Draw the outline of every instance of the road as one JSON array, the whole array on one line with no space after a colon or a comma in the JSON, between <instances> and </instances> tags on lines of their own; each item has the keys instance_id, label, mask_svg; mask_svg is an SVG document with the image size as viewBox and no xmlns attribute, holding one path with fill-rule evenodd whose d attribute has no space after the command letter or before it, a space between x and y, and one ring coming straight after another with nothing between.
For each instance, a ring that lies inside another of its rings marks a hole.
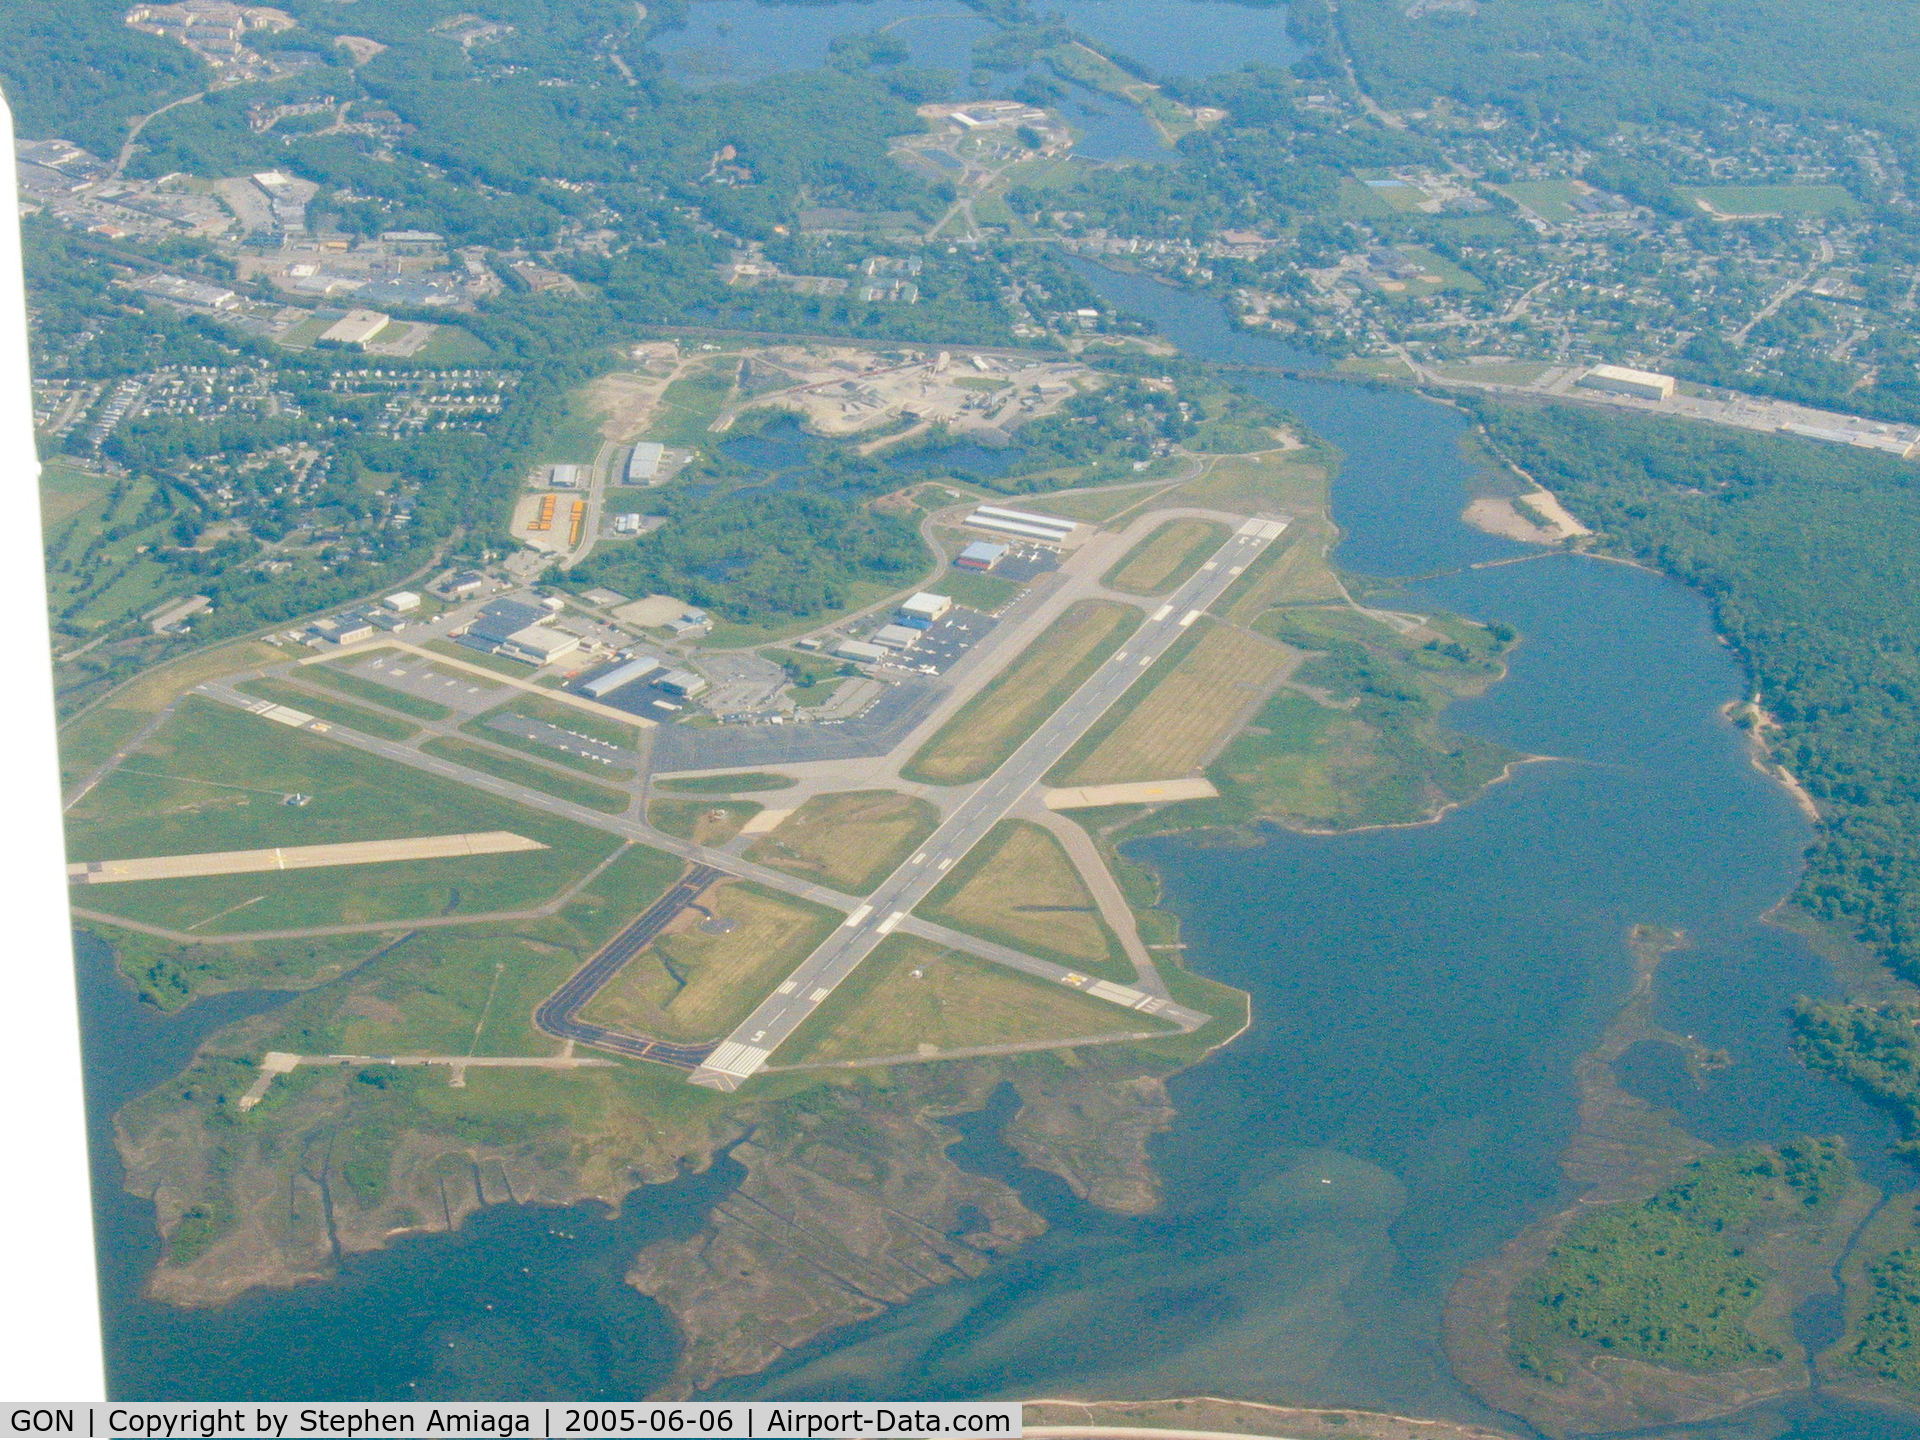
<instances>
[{"instance_id":1,"label":"road","mask_svg":"<svg viewBox=\"0 0 1920 1440\"><path fill-rule=\"evenodd\" d=\"M986 835L1087 731L1287 527L1282 520L1255 519L1245 522L1213 556L1143 623L1127 643L1111 657L986 780L948 816L922 848L900 866L723 1042L691 1078L694 1083L729 1092L763 1068L771 1055L910 914L952 866ZM1080 987L1107 1000L1194 1027L1207 1018L1136 989L1090 980Z\"/></svg>"},{"instance_id":2,"label":"road","mask_svg":"<svg viewBox=\"0 0 1920 1440\"><path fill-rule=\"evenodd\" d=\"M713 867L696 865L656 902L583 965L571 978L537 1007L533 1022L544 1033L632 1057L660 1062L692 1071L714 1050L714 1044L674 1044L617 1032L578 1019L579 1014L628 962L648 945L705 890L726 875Z\"/></svg>"}]
</instances>

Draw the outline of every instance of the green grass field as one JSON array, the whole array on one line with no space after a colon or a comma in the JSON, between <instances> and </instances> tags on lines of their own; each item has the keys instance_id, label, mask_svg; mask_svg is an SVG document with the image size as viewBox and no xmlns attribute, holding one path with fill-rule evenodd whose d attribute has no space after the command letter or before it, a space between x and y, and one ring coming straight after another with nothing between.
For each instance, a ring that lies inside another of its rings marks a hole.
<instances>
[{"instance_id":1,"label":"green grass field","mask_svg":"<svg viewBox=\"0 0 1920 1440\"><path fill-rule=\"evenodd\" d=\"M666 389L648 427L647 439L676 447L697 448L713 443L709 428L733 393L733 382L737 364L735 356L715 360L707 369L673 381Z\"/></svg>"},{"instance_id":2,"label":"green grass field","mask_svg":"<svg viewBox=\"0 0 1920 1440\"><path fill-rule=\"evenodd\" d=\"M1022 654L975 696L900 771L905 778L923 783L952 785L979 779L991 773L1123 643L1142 616L1135 608L1101 601L1082 601L1072 606Z\"/></svg>"},{"instance_id":3,"label":"green grass field","mask_svg":"<svg viewBox=\"0 0 1920 1440\"><path fill-rule=\"evenodd\" d=\"M790 777L762 772L737 772L732 774L668 779L656 782L656 789L694 795L720 795L791 789L797 782Z\"/></svg>"},{"instance_id":4,"label":"green grass field","mask_svg":"<svg viewBox=\"0 0 1920 1440\"><path fill-rule=\"evenodd\" d=\"M617 848L613 837L196 697L188 697L148 743L72 809L68 818L69 854L79 861L504 830L542 841L550 849L512 854L361 866L324 873L351 875L351 884L318 884L310 872L281 872L85 887L77 902L88 908L174 929L229 933L522 908L550 897ZM312 797L304 807L281 803L292 792Z\"/></svg>"},{"instance_id":5,"label":"green grass field","mask_svg":"<svg viewBox=\"0 0 1920 1440\"><path fill-rule=\"evenodd\" d=\"M992 575L953 570L934 581L934 593L947 595L957 604L989 614L995 614L1021 593L1024 587L1012 581Z\"/></svg>"},{"instance_id":6,"label":"green grass field","mask_svg":"<svg viewBox=\"0 0 1920 1440\"><path fill-rule=\"evenodd\" d=\"M1734 185L1681 188L1678 193L1695 202L1704 201L1720 214L1734 217L1840 215L1853 215L1861 212L1862 206L1847 190L1837 185Z\"/></svg>"},{"instance_id":7,"label":"green grass field","mask_svg":"<svg viewBox=\"0 0 1920 1440\"><path fill-rule=\"evenodd\" d=\"M1548 221L1563 222L1577 218L1580 212L1573 208L1571 201L1579 192L1571 180L1559 179L1507 183L1497 187L1504 194Z\"/></svg>"},{"instance_id":8,"label":"green grass field","mask_svg":"<svg viewBox=\"0 0 1920 1440\"><path fill-rule=\"evenodd\" d=\"M710 891L706 901L718 919L734 927L725 933L710 933L697 919L697 911L628 963L583 1011L583 1019L647 1036L680 1041L715 1040L734 1026L843 920L841 913L748 883L731 883Z\"/></svg>"},{"instance_id":9,"label":"green grass field","mask_svg":"<svg viewBox=\"0 0 1920 1440\"><path fill-rule=\"evenodd\" d=\"M1176 588L1193 574L1202 562L1229 537L1225 526L1210 521L1187 519L1166 522L1141 541L1102 578L1108 588L1139 595L1162 595Z\"/></svg>"},{"instance_id":10,"label":"green grass field","mask_svg":"<svg viewBox=\"0 0 1920 1440\"><path fill-rule=\"evenodd\" d=\"M656 798L648 806L648 822L669 835L707 845L720 845L733 838L745 823L765 807L750 801Z\"/></svg>"},{"instance_id":11,"label":"green grass field","mask_svg":"<svg viewBox=\"0 0 1920 1440\"><path fill-rule=\"evenodd\" d=\"M1166 1023L1090 998L1084 994L913 938L892 935L808 1019L774 1055L774 1066L826 1064L919 1053L922 1045L944 1050L1001 1044L1029 1044L1167 1029Z\"/></svg>"},{"instance_id":12,"label":"green grass field","mask_svg":"<svg viewBox=\"0 0 1920 1440\"><path fill-rule=\"evenodd\" d=\"M612 814L622 814L629 808L631 797L627 792L550 770L544 766L522 761L459 738L441 737L427 742L421 747L423 751L488 774L579 804Z\"/></svg>"},{"instance_id":13,"label":"green grass field","mask_svg":"<svg viewBox=\"0 0 1920 1440\"><path fill-rule=\"evenodd\" d=\"M935 830L940 812L926 801L883 790L816 795L783 821L775 831L759 838L745 852L748 859L858 895L869 892Z\"/></svg>"},{"instance_id":14,"label":"green grass field","mask_svg":"<svg viewBox=\"0 0 1920 1440\"><path fill-rule=\"evenodd\" d=\"M1131 983L1135 973L1119 942L1100 914L1077 869L1057 839L1042 827L1026 821L1001 821L935 888L917 910L922 916L1091 974Z\"/></svg>"},{"instance_id":15,"label":"green grass field","mask_svg":"<svg viewBox=\"0 0 1920 1440\"><path fill-rule=\"evenodd\" d=\"M329 665L301 666L295 673L302 684L323 686L395 711L426 720L443 721L451 717L454 712L444 705Z\"/></svg>"}]
</instances>

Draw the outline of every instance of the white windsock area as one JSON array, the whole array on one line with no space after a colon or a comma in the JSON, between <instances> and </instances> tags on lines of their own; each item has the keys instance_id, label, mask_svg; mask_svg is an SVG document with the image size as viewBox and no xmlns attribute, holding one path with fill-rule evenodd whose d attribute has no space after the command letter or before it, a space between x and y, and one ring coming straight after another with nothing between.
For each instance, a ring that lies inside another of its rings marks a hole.
<instances>
[{"instance_id":1,"label":"white windsock area","mask_svg":"<svg viewBox=\"0 0 1920 1440\"><path fill-rule=\"evenodd\" d=\"M10 678L10 703L0 724L8 762L0 774L0 800L7 812L8 941L21 962L10 967L7 1004L0 1008L0 1091L15 1099L0 1109L0 1154L31 1158L31 1182L0 1186L0 1231L21 1239L9 1257L8 1293L30 1298L31 1321L12 1325L0 1356L0 1394L97 1401L105 1398L75 973L66 900L44 559L39 525L31 522L0 529L0 601L12 623L0 628L0 657ZM7 200L0 222L0 466L23 513L34 516L39 467L32 425L31 388L12 115L0 98L0 192Z\"/></svg>"}]
</instances>

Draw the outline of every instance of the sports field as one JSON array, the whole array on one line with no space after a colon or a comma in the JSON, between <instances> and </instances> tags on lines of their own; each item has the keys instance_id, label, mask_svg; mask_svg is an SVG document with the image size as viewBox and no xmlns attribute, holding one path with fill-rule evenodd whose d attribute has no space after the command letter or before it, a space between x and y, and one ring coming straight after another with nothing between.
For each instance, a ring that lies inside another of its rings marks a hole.
<instances>
[{"instance_id":1,"label":"sports field","mask_svg":"<svg viewBox=\"0 0 1920 1440\"><path fill-rule=\"evenodd\" d=\"M900 772L905 778L924 783L952 785L977 780L991 773L1111 655L1137 626L1142 614L1135 608L1103 601L1081 601L1071 607L1023 653L942 727Z\"/></svg>"}]
</instances>

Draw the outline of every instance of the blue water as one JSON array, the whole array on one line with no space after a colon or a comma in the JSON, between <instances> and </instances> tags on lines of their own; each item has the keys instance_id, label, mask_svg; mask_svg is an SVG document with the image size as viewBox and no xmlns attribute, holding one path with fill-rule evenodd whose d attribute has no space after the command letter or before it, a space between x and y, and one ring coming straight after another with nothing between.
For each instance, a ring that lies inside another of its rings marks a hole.
<instances>
[{"instance_id":1,"label":"blue water","mask_svg":"<svg viewBox=\"0 0 1920 1440\"><path fill-rule=\"evenodd\" d=\"M1287 34L1288 9L1283 5L1249 6L1225 0L1055 0L1041 9L1062 14L1069 25L1120 56L1142 63L1155 77L1208 76L1255 63L1285 68L1304 52Z\"/></svg>"}]
</instances>

